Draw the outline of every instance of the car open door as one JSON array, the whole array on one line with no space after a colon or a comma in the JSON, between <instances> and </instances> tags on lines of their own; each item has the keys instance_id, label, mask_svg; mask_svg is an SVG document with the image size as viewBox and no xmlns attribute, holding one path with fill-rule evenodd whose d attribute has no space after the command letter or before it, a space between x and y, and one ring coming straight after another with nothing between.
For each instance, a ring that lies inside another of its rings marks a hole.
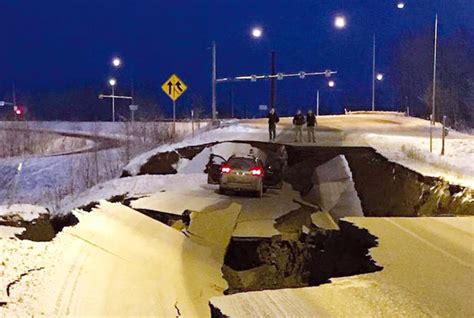
<instances>
[{"instance_id":1,"label":"car open door","mask_svg":"<svg viewBox=\"0 0 474 318\"><path fill-rule=\"evenodd\" d=\"M286 150L284 146L282 146L275 152L269 153L265 162L264 185L266 188L281 189L283 182L284 171L287 165L287 158L288 158Z\"/></svg>"},{"instance_id":2,"label":"car open door","mask_svg":"<svg viewBox=\"0 0 474 318\"><path fill-rule=\"evenodd\" d=\"M269 158L265 165L265 169L263 183L266 188L275 189L281 189L283 182L284 163L281 159L277 158Z\"/></svg>"},{"instance_id":3,"label":"car open door","mask_svg":"<svg viewBox=\"0 0 474 318\"><path fill-rule=\"evenodd\" d=\"M221 173L221 169L222 165L227 161L222 157L218 155L212 154L211 153L208 164L206 166L206 171L208 174L208 183L211 184L218 184L220 183Z\"/></svg>"}]
</instances>

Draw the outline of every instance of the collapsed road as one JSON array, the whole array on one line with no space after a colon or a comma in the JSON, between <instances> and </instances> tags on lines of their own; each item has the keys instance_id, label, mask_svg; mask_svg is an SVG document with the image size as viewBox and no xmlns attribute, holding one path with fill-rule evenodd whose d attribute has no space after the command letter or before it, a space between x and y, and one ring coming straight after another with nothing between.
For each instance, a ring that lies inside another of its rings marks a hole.
<instances>
[{"instance_id":1,"label":"collapsed road","mask_svg":"<svg viewBox=\"0 0 474 318\"><path fill-rule=\"evenodd\" d=\"M115 184L159 180L151 193L128 194L117 189L109 201L89 201L76 211L80 223L58 233L42 256L38 257L34 268L44 268L27 275L42 283L27 289L35 298L18 301L26 287L22 282L13 284L8 297L0 297L5 309L30 314L40 311L46 315L100 315L213 316L245 317L337 314L332 308L347 296L352 301L340 306L349 313L350 302L371 304L369 315L374 315L392 301L398 306L407 303L406 314L418 313L423 304L428 304L421 312L427 315L445 315L452 308L438 305L445 297L457 307L456 313L467 315L473 312L465 303L446 296L444 291L436 292L433 283L468 295L470 288L466 278L473 274L468 243L473 241L468 229L473 219L459 218L417 218L413 216L446 215L446 209L461 215L471 214L470 189L450 185L439 179L426 178L408 169L390 162L369 148L286 147L288 162L282 190L268 190L261 199L232 194L220 195L215 186L207 185L207 175L203 173L211 148L229 153L239 148L240 142L216 143L154 155L139 170L139 177L128 171ZM430 301L420 291L406 282L427 274L420 284L430 287ZM436 271L427 270L432 259L447 273L449 267L455 274L440 276L436 282ZM339 215L341 208L371 217L346 217ZM275 144L249 142L254 146L269 151ZM417 250L423 250L423 266L416 267ZM408 273L399 271L401 264L411 264L413 270ZM377 291L381 297L373 297L381 304L371 303L370 295ZM401 244L402 260L392 253ZM404 199L404 186L415 194ZM388 190L375 188L382 181L387 183ZM411 217L392 221L394 215ZM377 197L366 196L371 191L376 191ZM441 191L427 191L438 185ZM452 242L448 237L456 237L460 241ZM327 192L328 188L334 186L337 191ZM98 192L98 198L110 197ZM53 267L48 259L57 259ZM436 223L436 231L429 230ZM16 281L16 275L7 281Z\"/></svg>"}]
</instances>

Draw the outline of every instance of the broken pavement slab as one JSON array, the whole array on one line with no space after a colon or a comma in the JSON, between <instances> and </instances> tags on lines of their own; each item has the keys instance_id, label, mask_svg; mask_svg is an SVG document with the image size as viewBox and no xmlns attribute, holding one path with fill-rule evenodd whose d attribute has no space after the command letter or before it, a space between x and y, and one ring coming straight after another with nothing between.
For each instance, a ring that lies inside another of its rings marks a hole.
<instances>
[{"instance_id":1,"label":"broken pavement slab","mask_svg":"<svg viewBox=\"0 0 474 318\"><path fill-rule=\"evenodd\" d=\"M191 190L186 193L181 193L177 191L172 191L158 192L131 202L131 207L135 209L144 209L167 212L172 214L181 215L186 210L200 211L211 205L214 205L223 201L223 196L219 197L218 195L205 195L206 193L197 192L197 193Z\"/></svg>"},{"instance_id":2,"label":"broken pavement slab","mask_svg":"<svg viewBox=\"0 0 474 318\"><path fill-rule=\"evenodd\" d=\"M227 283L222 277L223 252L225 241L230 238L240 207L236 204L223 211L215 210L215 218L227 226L221 228L219 223L215 224L221 232L210 237L221 244L217 253L214 245L202 244L178 231L139 213L121 204L102 201L100 205L90 213L79 215L80 223L74 227L65 229L51 244L46 257L55 263L46 267L47 277L44 285L34 292L37 301L34 306L33 314L41 312L48 316L147 316L176 317L178 309L181 316L196 317L209 317L208 301L211 297L221 295L227 287ZM198 233L202 233L200 221L191 228ZM213 217L210 211L208 217Z\"/></svg>"},{"instance_id":3,"label":"broken pavement slab","mask_svg":"<svg viewBox=\"0 0 474 318\"><path fill-rule=\"evenodd\" d=\"M232 203L228 208L218 211L209 209L199 212L192 212L190 216L190 224L186 230L186 231L192 239L201 242L203 241L207 244L212 247L215 258L223 260L225 255L226 249L229 243L235 228L237 219L240 213L241 206L236 203Z\"/></svg>"},{"instance_id":4,"label":"broken pavement slab","mask_svg":"<svg viewBox=\"0 0 474 318\"><path fill-rule=\"evenodd\" d=\"M363 216L363 213L360 199L359 199L348 163L344 155L340 155L319 166L314 170L312 178L313 185L310 191L305 195L304 200L316 205L320 206L323 211L328 211L332 217L338 220L344 217L351 216Z\"/></svg>"},{"instance_id":5,"label":"broken pavement slab","mask_svg":"<svg viewBox=\"0 0 474 318\"><path fill-rule=\"evenodd\" d=\"M311 219L313 224L320 228L327 230L339 230L339 226L338 225L331 216L328 212L324 212L321 211L311 214Z\"/></svg>"},{"instance_id":6,"label":"broken pavement slab","mask_svg":"<svg viewBox=\"0 0 474 318\"><path fill-rule=\"evenodd\" d=\"M471 302L474 297L474 232L474 217L440 218L368 218L353 217L345 219L361 228L365 228L378 237L379 247L373 248L370 253L385 269L379 272L348 277L331 279L332 283L315 287L260 291L211 298L210 305L213 311L229 317L378 317L382 316L427 317L470 317L474 316L474 307Z\"/></svg>"}]
</instances>

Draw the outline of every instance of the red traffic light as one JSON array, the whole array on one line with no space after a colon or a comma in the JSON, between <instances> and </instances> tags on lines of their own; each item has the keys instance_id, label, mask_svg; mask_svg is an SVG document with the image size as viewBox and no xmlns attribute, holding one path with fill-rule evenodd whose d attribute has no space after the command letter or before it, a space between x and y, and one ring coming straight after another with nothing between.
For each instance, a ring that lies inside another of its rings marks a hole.
<instances>
[{"instance_id":1,"label":"red traffic light","mask_svg":"<svg viewBox=\"0 0 474 318\"><path fill-rule=\"evenodd\" d=\"M15 115L20 116L24 115L24 107L22 106L14 106L13 110L14 110Z\"/></svg>"}]
</instances>

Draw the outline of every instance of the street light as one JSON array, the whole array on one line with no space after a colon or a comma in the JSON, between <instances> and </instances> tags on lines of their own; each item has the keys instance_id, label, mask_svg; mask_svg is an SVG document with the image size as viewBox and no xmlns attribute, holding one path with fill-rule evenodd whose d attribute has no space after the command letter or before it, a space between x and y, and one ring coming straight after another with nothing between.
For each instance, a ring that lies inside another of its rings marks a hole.
<instances>
[{"instance_id":1,"label":"street light","mask_svg":"<svg viewBox=\"0 0 474 318\"><path fill-rule=\"evenodd\" d=\"M116 68L120 67L122 63L121 59L118 57L114 57L112 60L112 65Z\"/></svg>"},{"instance_id":2,"label":"street light","mask_svg":"<svg viewBox=\"0 0 474 318\"><path fill-rule=\"evenodd\" d=\"M335 17L334 24L336 28L341 29L345 28L347 23L345 17L341 15L339 15Z\"/></svg>"},{"instance_id":3,"label":"street light","mask_svg":"<svg viewBox=\"0 0 474 318\"><path fill-rule=\"evenodd\" d=\"M405 3L401 1L397 3L397 8L400 9L404 9L405 7Z\"/></svg>"},{"instance_id":4,"label":"street light","mask_svg":"<svg viewBox=\"0 0 474 318\"><path fill-rule=\"evenodd\" d=\"M258 27L254 27L252 30L252 36L255 38L260 38L262 36L263 32L262 28Z\"/></svg>"},{"instance_id":5,"label":"street light","mask_svg":"<svg viewBox=\"0 0 474 318\"><path fill-rule=\"evenodd\" d=\"M316 116L319 116L320 102L320 91L318 88L317 93L317 101L316 112ZM335 86L335 81L331 80L326 84L331 88L334 88Z\"/></svg>"},{"instance_id":6,"label":"street light","mask_svg":"<svg viewBox=\"0 0 474 318\"><path fill-rule=\"evenodd\" d=\"M212 120L213 122L217 120L217 48L216 43L214 40L212 43L212 99L211 103L212 113ZM261 27L254 27L251 32L252 37L256 39L260 38L263 35L263 31Z\"/></svg>"},{"instance_id":7,"label":"street light","mask_svg":"<svg viewBox=\"0 0 474 318\"><path fill-rule=\"evenodd\" d=\"M382 73L378 73L376 76L376 78L378 81L382 81L384 79L384 75Z\"/></svg>"},{"instance_id":8,"label":"street light","mask_svg":"<svg viewBox=\"0 0 474 318\"><path fill-rule=\"evenodd\" d=\"M111 86L112 90L112 97L111 95L112 103L112 122L115 122L115 92L114 90L117 83L116 79L114 78L110 78L109 81L109 85Z\"/></svg>"}]
</instances>

